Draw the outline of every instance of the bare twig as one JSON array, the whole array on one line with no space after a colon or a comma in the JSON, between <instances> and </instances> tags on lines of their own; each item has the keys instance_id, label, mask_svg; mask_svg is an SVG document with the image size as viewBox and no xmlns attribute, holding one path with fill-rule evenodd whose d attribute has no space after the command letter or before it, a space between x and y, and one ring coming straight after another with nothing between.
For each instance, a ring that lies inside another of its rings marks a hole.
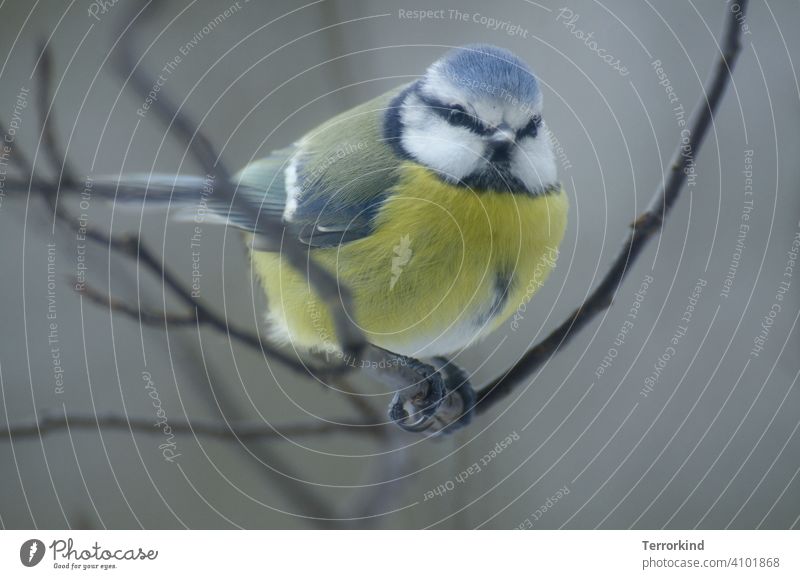
<instances>
[{"instance_id":1,"label":"bare twig","mask_svg":"<svg viewBox=\"0 0 800 579\"><path fill-rule=\"evenodd\" d=\"M291 438L333 433L347 433L360 434L366 431L381 432L387 428L383 425L365 424L348 424L347 420L311 423L307 422L287 425L269 425L261 421L238 421L227 426L215 421L171 419L168 424L173 433L192 433L196 435L229 440L257 440ZM132 417L114 413L76 413L40 412L38 421L14 424L13 426L0 427L0 438L8 437L12 439L35 438L66 429L110 429L141 432L155 434L162 432L160 425L156 424L154 419Z\"/></svg>"},{"instance_id":2,"label":"bare twig","mask_svg":"<svg viewBox=\"0 0 800 579\"><path fill-rule=\"evenodd\" d=\"M192 122L183 110L162 94L154 103L153 109L162 122L184 140L189 151L203 168L206 175L214 176L214 190L229 202L229 210L248 210L241 196L237 196L230 174L212 145L196 123ZM294 466L274 452L272 448L256 439L253 449L246 450L264 464L263 474L283 491L285 495L311 516L319 517L321 526L332 526L336 510L320 497L313 487L297 482L303 480L296 474ZM367 345L364 337L347 314L347 298L343 301L329 298L340 295L337 280L320 266L310 261L306 264L305 272L310 284L329 305L340 341L354 354L359 352ZM124 78L130 79L132 88L143 100L153 86L153 79L137 66L138 61L134 56L134 36L128 32L128 25L138 21L139 24L149 16L147 9L152 4L149 0L145 3L133 2L129 13L122 23L124 27L120 33L122 39L115 63L116 71ZM236 416L240 410L230 391L226 387L204 391L214 411L218 411L227 424L229 416ZM153 256L146 256L152 269L158 266L165 282L185 301L194 299L187 293L158 261L152 264ZM307 248L302 248L298 240L291 240L286 246L286 254L301 273L300 257L308 255ZM281 223L265 223L267 229L259 232L279 240L283 231ZM215 318L208 309L196 310L198 316L213 324ZM228 331L227 323L223 326Z\"/></svg>"},{"instance_id":3,"label":"bare twig","mask_svg":"<svg viewBox=\"0 0 800 579\"><path fill-rule=\"evenodd\" d=\"M53 127L51 82L52 62L48 48L43 46L37 78L39 84L40 140L48 158L57 168L58 178L51 182L37 176L31 166L28 189L38 190L53 209L55 215L76 231L77 221L58 202L58 193L61 186L75 186L76 182L64 155L59 148ZM112 237L92 228L87 233L87 237L125 255L134 256L149 269L160 276L165 286L170 287L183 301L193 305L196 323L206 323L253 346L257 343L260 350L272 350L264 346L257 334L252 340L248 334L231 329L228 324L203 305L197 302L155 256L143 248L137 236ZM256 448L241 448L267 467L261 471L291 499L312 516L321 517L323 526L332 525L328 521L336 518L330 506L305 485L296 483L300 479L289 464L261 442L270 435L261 424L261 429L253 428L243 431ZM219 412L225 424L208 425L207 433L236 438L240 432L231 426L228 416L237 414L236 405L226 387L216 390L201 390L209 400L212 409ZM198 130L191 134L190 147L202 163L209 163L210 142ZM57 419L51 419L45 424L34 424L21 427L10 426L6 429L10 438L22 433L40 433L43 425L47 429L57 428L60 423ZM106 302L112 307L141 319L141 312L109 297L104 297L90 289L87 295L93 300ZM314 424L291 427L298 434L326 432L333 429L342 430L343 424L327 423L323 426ZM225 169L215 162L215 167L206 166L207 173L221 173L224 177L222 188L223 194L235 190ZM146 323L173 321L186 324L186 317L169 315L145 314ZM276 350L270 352L272 358L280 359L299 369L303 366ZM313 277L312 284L327 283L332 287L336 286L335 280L325 272L329 280L318 274ZM98 417L77 417L76 425L98 425ZM104 417L113 425L129 425L128 417ZM132 54L132 40L129 34L122 43L123 53ZM351 331L350 343L354 351L361 349L363 338L354 338ZM375 433L380 428L380 424L368 426L365 431ZM180 114L176 113L166 117L171 121ZM178 130L185 130L187 125L179 123ZM63 426L73 425L64 418ZM338 315L347 318L343 309ZM328 288L324 293L329 296L332 290ZM139 77L144 83L146 78L143 74ZM21 165L26 160L21 157Z\"/></svg>"},{"instance_id":4,"label":"bare twig","mask_svg":"<svg viewBox=\"0 0 800 579\"><path fill-rule=\"evenodd\" d=\"M40 57L36 73L39 86L37 93L37 108L40 119L41 137L45 154L59 176L53 187L53 194L57 194L60 187L68 187L76 183L75 173L69 164L66 155L61 149L55 134L54 125L50 120L52 103L52 80L53 74L52 55L48 45L44 41L40 45Z\"/></svg>"},{"instance_id":5,"label":"bare twig","mask_svg":"<svg viewBox=\"0 0 800 579\"><path fill-rule=\"evenodd\" d=\"M310 370L315 371L320 375L337 372L337 368L311 369L277 348L263 342L257 334L247 332L232 325L194 297L147 247L143 245L138 235L110 236L97 229L89 227L84 230L87 238L138 261L161 279L192 311L192 315L182 315L163 312L142 311L110 296L106 296L84 284L81 292L96 303L106 303L112 308L137 318L141 323L152 325L168 323L186 325L193 323L205 324L257 350L270 358L282 363L297 373L305 374ZM42 140L45 153L59 174L59 178L54 184L35 177L32 187L40 191L61 222L77 231L78 221L62 206L57 203L57 193L61 187L73 187L77 183L75 171L70 167L65 153L60 149L55 132L51 108L52 98L52 55L48 46L43 43L37 72L38 92L38 106ZM211 163L212 148L207 138L197 130L197 157L204 162ZM182 117L179 126L186 131L188 120ZM114 196L115 190L105 191L108 197ZM141 72L138 76L140 82L146 82ZM227 170L217 168L226 176ZM94 194L100 191L93 187Z\"/></svg>"},{"instance_id":6,"label":"bare twig","mask_svg":"<svg viewBox=\"0 0 800 579\"><path fill-rule=\"evenodd\" d=\"M746 12L747 0L733 0L728 5L720 57L707 83L705 98L698 104L693 113L688 142L679 147L668 171L645 212L637 218L620 251L600 283L584 302L567 319L542 341L533 347L509 370L478 392L477 412L485 412L526 379L600 313L609 307L615 294L630 268L650 239L659 232L669 211L679 196L686 179L686 173L694 164L697 153L707 134L731 77L732 70L740 50L740 22ZM330 274L308 259L308 252L298 244L284 239L286 255L292 265L306 274L320 295L331 307L342 344L352 350L362 350L365 357L379 356L373 349L363 343L363 338L346 315L348 295ZM251 346L267 351L259 337L231 330L227 322L196 301L140 242L137 237L112 238L94 231L95 240L108 242L109 246L130 256L136 256L165 282L185 303L194 305L197 319ZM229 176L210 143L199 130L194 130L187 117L162 95L156 103L159 115L185 139L193 154L209 173ZM120 69L130 76L137 91L149 90L148 78L136 68L130 47L126 42ZM54 186L32 175L30 183L9 179L6 184L9 190L33 188L43 190ZM133 311L108 298L93 293L90 298L110 303L117 309L133 316ZM231 206L236 204L235 186L223 181L221 190L230 196ZM163 322L165 316L177 323L188 323L188 317L158 313L153 315ZM51 158L59 159L55 148L49 148ZM44 131L46 147L49 141L48 131Z\"/></svg>"},{"instance_id":7,"label":"bare twig","mask_svg":"<svg viewBox=\"0 0 800 579\"><path fill-rule=\"evenodd\" d=\"M156 326L166 324L173 326L190 326L198 323L194 316L175 314L164 311L155 311L133 305L125 301L111 297L95 289L87 283L80 284L79 293L96 304L106 306L113 310L124 314L139 321L143 325ZM78 288L78 283L73 285Z\"/></svg>"},{"instance_id":8,"label":"bare twig","mask_svg":"<svg viewBox=\"0 0 800 579\"><path fill-rule=\"evenodd\" d=\"M33 171L31 162L20 148L19 148L14 141L11 145L15 163L23 174L30 176ZM7 178L4 184L4 188L6 192L28 192L28 180L24 181L12 178ZM0 119L0 133L4 137L4 142L8 143L5 137L9 134L5 124Z\"/></svg>"},{"instance_id":9,"label":"bare twig","mask_svg":"<svg viewBox=\"0 0 800 579\"><path fill-rule=\"evenodd\" d=\"M128 235L111 237L95 230L87 232L87 236L100 243L104 243L110 248L139 262L161 279L192 311L191 315L170 314L165 312L156 313L152 316L143 315L141 321L145 324L163 324L167 322L182 323L182 320L191 319L193 323L204 324L261 352L265 355L280 362L298 373L305 374L310 370L302 364L279 349L265 342L256 334L248 332L233 325L191 294L178 280L176 276L143 244L138 235ZM126 306L122 302L111 297L103 297L103 294L84 285L83 293L97 303L110 305L114 309L139 319L139 309L133 306ZM318 369L321 375L328 369Z\"/></svg>"},{"instance_id":10,"label":"bare twig","mask_svg":"<svg viewBox=\"0 0 800 579\"><path fill-rule=\"evenodd\" d=\"M678 197L685 182L687 173L695 163L695 158L712 122L730 79L735 62L741 48L741 21L746 13L747 0L734 0L728 3L720 56L704 90L704 96L693 111L688 142L682 143L678 146L670 166L662 181L662 186L656 191L647 208L634 222L630 233L610 268L596 288L580 306L559 326L543 340L530 349L512 368L478 392L476 411L484 413L520 384L528 380L533 373L601 312L609 307L617 291L632 265L650 239L661 230L666 216Z\"/></svg>"},{"instance_id":11,"label":"bare twig","mask_svg":"<svg viewBox=\"0 0 800 579\"><path fill-rule=\"evenodd\" d=\"M349 289L341 285L336 277L310 258L308 247L291 236L282 238L283 226L279 219L265 215L260 215L261 225L258 231L260 235L272 236L273 240L281 243L282 254L290 265L304 275L321 300L328 306L340 347L349 356L358 357L367 345L365 337L348 313L352 305L352 299ZM237 185L208 138L202 132L197 124L164 93L150 104L155 113L169 129L173 129L185 141L189 151L203 168L206 174L215 176L215 192L222 195L229 203L228 212L238 209L245 213L253 209L244 203L243 196L237 194ZM153 79L140 68L134 55L132 42L123 42L114 63L118 74L130 84L135 92L144 100L153 86ZM141 8L134 3L128 18L123 23L154 15L152 11L148 13L149 1ZM125 34L124 28L119 34Z\"/></svg>"}]
</instances>

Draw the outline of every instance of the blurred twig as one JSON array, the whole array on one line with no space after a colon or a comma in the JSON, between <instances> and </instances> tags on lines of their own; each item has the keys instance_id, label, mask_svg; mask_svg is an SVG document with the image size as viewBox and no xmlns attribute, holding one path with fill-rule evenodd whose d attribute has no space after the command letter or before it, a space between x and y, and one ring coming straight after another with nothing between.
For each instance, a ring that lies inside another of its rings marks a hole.
<instances>
[{"instance_id":1,"label":"blurred twig","mask_svg":"<svg viewBox=\"0 0 800 579\"><path fill-rule=\"evenodd\" d=\"M50 122L51 110L53 103L52 85L53 73L52 55L46 43L42 42L40 46L40 56L36 72L38 85L37 98L37 108L39 115L41 133L40 137L43 150L49 161L58 172L58 179L54 184L52 193L57 195L61 187L69 187L76 184L76 174L69 164L66 154L60 148L58 139L55 134L54 123Z\"/></svg>"},{"instance_id":2,"label":"blurred twig","mask_svg":"<svg viewBox=\"0 0 800 579\"><path fill-rule=\"evenodd\" d=\"M530 376L601 312L609 307L617 290L648 241L660 231L669 211L679 196L700 147L705 139L731 77L733 67L741 48L741 26L747 7L747 0L732 0L727 5L720 56L706 86L705 95L693 112L688 141L679 147L670 166L646 211L636 219L616 258L597 287L569 317L543 340L531 348L511 369L479 391L476 411L485 412ZM368 345L346 315L349 296L330 274L308 259L307 252L293 240L284 240L284 249L290 264L307 275L322 299L330 305L336 322L337 333L344 348L352 352L361 351L363 359L381 355ZM169 273L155 256L143 247L138 237L110 238L99 232L93 232L95 240L108 243L110 248L137 257L188 304L196 305L197 319L280 360L283 354L269 349L258 336L232 331L229 324L193 298ZM230 197L231 208L237 204L236 189L209 140L164 94L154 101L154 109L162 120L184 140L195 158L209 174L218 174L222 192ZM116 67L140 94L146 94L152 84L134 59L130 42L125 42ZM30 173L29 181L9 179L6 184L9 190L47 190L60 184L50 184L34 175L25 165L24 157L17 155L23 173ZM134 311L111 298L90 290L88 296L127 314L140 316L140 310ZM145 318L148 323L156 320L188 324L190 317L150 311ZM45 145L50 147L50 130L43 130ZM135 9L131 18L135 20L144 10ZM51 147L50 157L58 159L57 149ZM62 177L71 175L62 163Z\"/></svg>"},{"instance_id":3,"label":"blurred twig","mask_svg":"<svg viewBox=\"0 0 800 579\"><path fill-rule=\"evenodd\" d=\"M30 161L21 149L17 147L15 141L11 146L14 163L17 165L21 172L29 176L32 174L32 165ZM19 179L7 178L3 188L8 192L26 192L28 189L28 183ZM4 138L4 142L8 142L5 138L9 133L4 122L0 119L0 133Z\"/></svg>"},{"instance_id":4,"label":"blurred twig","mask_svg":"<svg viewBox=\"0 0 800 579\"><path fill-rule=\"evenodd\" d=\"M693 110L688 142L679 144L669 168L646 210L631 225L632 229L610 268L596 288L580 306L559 326L543 340L528 350L512 368L477 393L476 411L483 413L487 411L516 387L528 380L537 369L550 358L601 312L609 307L618 289L635 261L649 240L660 231L669 211L679 196L685 182L687 173L694 165L697 153L707 134L730 79L735 62L741 48L742 26L748 0L734 0L728 3L720 56L704 90L704 96Z\"/></svg>"},{"instance_id":5,"label":"blurred twig","mask_svg":"<svg viewBox=\"0 0 800 579\"><path fill-rule=\"evenodd\" d=\"M234 327L194 297L147 247L142 244L139 236L130 234L110 236L95 228L87 227L84 232L87 238L121 254L134 259L158 276L183 301L193 309L194 316L169 313L144 311L124 302L102 294L85 284L80 292L96 303L106 303L112 308L137 317L141 323L155 325L168 323L179 324L197 323L206 324L256 349L300 373L308 373L308 368L280 350L262 342L259 336ZM38 177L30 164L20 152L15 151L16 162L21 165L21 169L31 175L31 189L39 191L63 223L75 231L79 222L57 201L60 188L76 187L78 183L75 170L70 166L66 153L62 151L55 133L52 110L53 97L52 90L53 67L51 49L42 42L36 77L38 86L37 101L42 145L48 160L59 173L58 179L53 183ZM205 163L214 163L213 150L207 138L200 132L196 139L196 156ZM23 185L27 190L28 184L13 180L11 187ZM221 164L217 164L217 170L223 174L228 174ZM186 119L181 118L180 127L185 128Z\"/></svg>"},{"instance_id":6,"label":"blurred twig","mask_svg":"<svg viewBox=\"0 0 800 579\"><path fill-rule=\"evenodd\" d=\"M229 210L233 210L241 204L241 196L237 197L231 175L208 138L180 107L173 103L165 93L152 103L152 109L168 130L183 140L189 152L202 167L206 175L214 175L214 191L230 201ZM335 518L335 509L320 497L310 485L302 483L293 466L278 455L268 446L254 439L255 447L244 449L264 465L263 474L309 515L328 521ZM128 30L141 27L148 18L153 16L158 6L148 0L147 2L132 2L126 17L122 19L120 33L122 40L113 60L115 70L141 99L145 100L155 80L138 65L142 58L135 58L134 37ZM359 352L365 344L363 336L347 315L348 295L345 293L345 301L329 300L338 335L353 352ZM239 418L240 408L228 387L216 388L204 392L213 410L219 413L227 428L231 430L229 417ZM306 264L305 272L311 285L324 299L334 294L338 297L338 285L334 277L317 265ZM187 303L195 302L190 293L179 286L160 262L145 262L152 269L159 269L165 282ZM300 245L298 241L283 245L293 265L303 272ZM265 235L281 236L282 228L279 223L267 224ZM322 526L329 526L333 523L321 521ZM209 319L210 309L203 314ZM228 324L224 323L225 331L228 332ZM264 348L258 335L259 346Z\"/></svg>"},{"instance_id":7,"label":"blurred twig","mask_svg":"<svg viewBox=\"0 0 800 579\"><path fill-rule=\"evenodd\" d=\"M293 467L260 442L275 435L274 429L257 426L243 426L235 416L240 413L228 387L215 388L203 391L214 410L219 412L224 424L175 423L175 427L231 438L244 442L239 435L244 432L247 440L258 448L242 448L266 466L263 472L310 516L333 520L335 513L308 485L300 484ZM56 218L77 232L78 222L58 201L61 188L75 188L78 184L65 152L60 149L53 122L52 59L48 46L43 42L36 72L38 88L37 100L40 124L40 142L47 160L53 165L58 177L53 180L41 177L23 155L16 154L17 165L27 177L27 183L21 179L6 182L7 189L41 193ZM253 347L299 372L308 372L308 367L262 342L259 334L250 334L231 327L226 320L198 301L178 281L175 275L133 235L112 236L95 229L88 229L86 238L106 245L109 250L134 259L161 278L163 284L191 307L195 323L203 323ZM300 244L291 241L283 244L289 262L306 274L310 283L329 303L338 336L348 354L357 355L366 345L362 334L348 316L349 293L338 285L334 277L315 263L308 261ZM215 191L229 199L231 210L237 206L236 187L207 137L164 94L152 107L164 123L185 141L189 152L209 175L215 175ZM93 416L78 415L59 418L48 417L42 422L6 428L9 437L23 436L68 426L108 425L131 428L152 427L149 421L138 421L126 416ZM127 32L145 10L133 3L133 9L121 34L122 40L114 62L116 70L143 99L153 84L133 57L133 36ZM94 301L108 304L111 308L139 319L140 323L152 325L173 323L186 324L191 319L189 315L142 311L84 285L83 294ZM318 423L289 427L286 432L305 435L345 429L345 424ZM356 431L377 434L382 427L377 423ZM280 235L282 227L274 226L258 233Z\"/></svg>"},{"instance_id":8,"label":"blurred twig","mask_svg":"<svg viewBox=\"0 0 800 579\"><path fill-rule=\"evenodd\" d=\"M232 423L230 428L216 421L171 419L166 423L174 433L188 433L215 438L232 440L275 439L300 437L332 433L360 433L366 431L382 432L386 427L382 425L368 424L346 424L346 420L314 423L307 422L287 425L270 425L260 421L239 421ZM0 427L0 437L16 439L25 438L38 438L53 432L67 429L110 429L157 434L162 433L161 426L152 419L128 416L124 414L102 413L97 414L68 412L67 414L52 412L39 412L39 421L19 422L12 426Z\"/></svg>"},{"instance_id":9,"label":"blurred twig","mask_svg":"<svg viewBox=\"0 0 800 579\"><path fill-rule=\"evenodd\" d=\"M282 237L283 225L280 220L264 215L259 215L261 222L258 233L262 235L273 235L275 241L281 242L282 255L295 269L304 274L319 297L329 308L339 344L347 355L358 357L367 344L363 335L348 313L352 305L349 289L342 286L334 276L317 263L309 258L307 248L298 239ZM192 121L186 113L162 92L156 100L151 99L151 109L172 132L184 141L190 153L201 166L207 175L214 175L215 188L229 203L229 212L239 208L245 213L252 209L244 203L243 197L236 194L237 186L210 141L201 130L198 124ZM154 84L154 79L147 74L135 57L131 37L128 33L113 62L117 72L142 99L146 99ZM124 19L120 35L126 35L127 22L144 21L154 14L155 5L149 1L140 7L133 3L128 18Z\"/></svg>"}]
</instances>

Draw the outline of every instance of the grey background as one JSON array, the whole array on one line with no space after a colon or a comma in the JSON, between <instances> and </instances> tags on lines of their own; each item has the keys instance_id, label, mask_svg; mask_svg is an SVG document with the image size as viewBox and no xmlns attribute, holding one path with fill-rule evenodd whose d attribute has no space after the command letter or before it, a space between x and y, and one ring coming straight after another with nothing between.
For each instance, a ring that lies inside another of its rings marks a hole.
<instances>
[{"instance_id":1,"label":"grey background","mask_svg":"<svg viewBox=\"0 0 800 579\"><path fill-rule=\"evenodd\" d=\"M6 528L356 527L539 528L787 528L798 525L800 506L798 411L798 270L758 358L748 354L775 297L799 223L800 91L792 62L800 53L800 41L790 32L800 20L800 4L787 0L752 3L740 61L712 132L699 155L697 183L681 197L662 234L640 257L611 309L547 364L526 386L455 437L433 442L401 433L380 442L351 427L337 434L247 444L179 434L177 465L161 458L162 434L78 427L29 438L0 439L0 524ZM289 143L330 116L420 74L448 47L481 40L510 48L533 66L544 85L546 118L572 165L559 171L571 199L570 223L556 272L529 306L519 332L506 328L459 357L477 386L497 375L578 305L611 261L628 226L650 197L677 142L679 127L650 62L660 59L684 108L693 108L713 61L724 3L569 1L566 5L522 2L399 3L327 1L303 8L289 1L247 2L196 45L168 77L163 89L201 123L232 168ZM40 198L8 193L0 206L1 425L30 422L36 412L120 413L156 419L140 373L150 371L169 419L222 421L216 402L225 396L224 419L264 420L276 426L323 419L358 418L344 396L295 375L211 329L139 327L135 320L80 299L68 285L77 263L75 235L56 227ZM129 171L197 172L197 168L154 115L136 116L142 100L123 88L106 61L126 0L95 21L87 13L90 2L10 1L0 4L0 118L9 121L20 87L32 89L16 143L47 172L39 145L32 74L39 40L47 38L56 54L56 124L71 161L84 176ZM255 328L263 317L261 297L252 293L248 266L238 238L204 225L201 258L203 300L241 326ZM156 72L229 3L167 2L152 24L134 25L145 68ZM88 253L89 279L96 288L154 309L182 307L145 269L93 245ZM141 236L188 284L191 274L190 225L168 223L163 213L149 211L141 219ZM57 244L57 321L66 391L56 394L47 335L47 243ZM522 26L525 37L450 18L419 22L398 18L398 9L454 8ZM708 281L691 322L650 396L639 394L676 329L698 277ZM719 296L734 252L745 199L745 150L753 150L754 209L729 298ZM634 326L605 375L594 377L647 274L653 278ZM119 232L139 230L141 216L92 200L90 224ZM627 77L610 68L556 17L563 6L580 16L575 25L628 67ZM457 477L513 432L519 438L475 473L457 483ZM380 387L356 377L363 399L382 412L389 398ZM453 488L426 501L425 493L440 486ZM569 493L547 503L565 485Z\"/></svg>"}]
</instances>

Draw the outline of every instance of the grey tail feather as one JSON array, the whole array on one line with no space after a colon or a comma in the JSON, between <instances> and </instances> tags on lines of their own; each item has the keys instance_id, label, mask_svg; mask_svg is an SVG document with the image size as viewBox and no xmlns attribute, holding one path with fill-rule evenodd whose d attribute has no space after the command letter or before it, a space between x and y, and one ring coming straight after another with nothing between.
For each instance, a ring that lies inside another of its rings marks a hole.
<instances>
[{"instance_id":1,"label":"grey tail feather","mask_svg":"<svg viewBox=\"0 0 800 579\"><path fill-rule=\"evenodd\" d=\"M202 207L205 222L224 224L252 234L252 248L264 251L275 251L279 246L282 226L276 226L274 219L280 220L283 209L282 204L270 203L264 192L242 183L235 189L238 203L234 204L227 195L214 195L214 184L212 180L197 176L179 176L160 174L132 174L119 177L99 177L93 180L92 195L108 199L121 208L128 206L132 209L163 208L167 206L174 210L170 218L179 221L192 221ZM268 215L272 217L273 221L267 220Z\"/></svg>"},{"instance_id":2,"label":"grey tail feather","mask_svg":"<svg viewBox=\"0 0 800 579\"><path fill-rule=\"evenodd\" d=\"M178 176L162 174L131 174L119 176L119 178L100 176L93 180L92 189L94 194L116 202L127 204L132 203L140 204L144 203L171 204L182 206L197 204L210 195L213 190L213 181L203 177L193 176Z\"/></svg>"}]
</instances>

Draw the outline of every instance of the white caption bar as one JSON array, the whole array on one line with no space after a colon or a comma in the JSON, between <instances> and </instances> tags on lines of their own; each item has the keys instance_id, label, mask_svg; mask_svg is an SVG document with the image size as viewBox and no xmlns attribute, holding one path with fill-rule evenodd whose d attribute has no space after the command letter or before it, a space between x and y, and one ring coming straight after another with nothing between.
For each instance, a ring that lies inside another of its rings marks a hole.
<instances>
[{"instance_id":1,"label":"white caption bar","mask_svg":"<svg viewBox=\"0 0 800 579\"><path fill-rule=\"evenodd\" d=\"M800 577L800 533L788 531L498 531L471 532L461 531L324 531L3 531L0 535L0 577L139 577L199 571L205 576L251 577L255 571L259 576L347 578L471 577L491 579L511 573L534 577L612 576L617 577Z\"/></svg>"}]
</instances>

